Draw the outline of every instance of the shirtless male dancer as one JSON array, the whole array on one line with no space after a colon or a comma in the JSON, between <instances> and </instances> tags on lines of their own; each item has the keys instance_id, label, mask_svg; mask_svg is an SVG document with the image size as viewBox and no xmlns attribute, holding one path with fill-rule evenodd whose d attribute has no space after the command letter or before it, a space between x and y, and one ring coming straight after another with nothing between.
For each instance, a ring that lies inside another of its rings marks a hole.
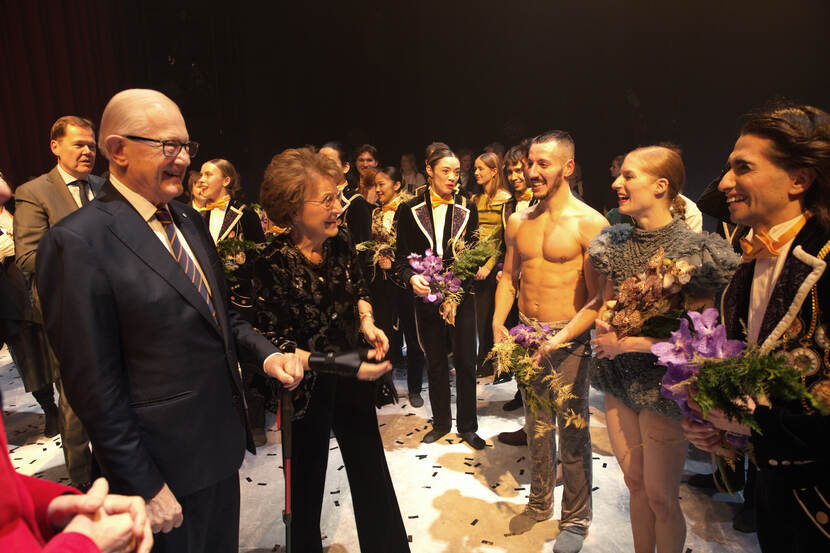
<instances>
[{"instance_id":1,"label":"shirtless male dancer","mask_svg":"<svg viewBox=\"0 0 830 553\"><path fill-rule=\"evenodd\" d=\"M502 277L497 287L493 322L494 336L500 341L507 333L505 322L519 286L518 304L521 322L535 320L549 324L555 332L537 358L546 370L560 372L564 384L572 384L575 398L564 403L564 410L570 409L589 421L589 364L583 356L589 328L593 326L601 301L601 282L587 258L588 243L608 222L601 214L573 196L566 178L574 171L574 142L566 131L551 131L533 139L529 154L528 176L537 205L510 215L505 233L506 253ZM589 428L565 427L563 418L551 410L533 411L527 408L526 425L531 462L531 489L529 501L524 511L510 521L510 530L514 533L526 532L537 522L550 518L555 480L556 436L553 431L537 432L537 421L551 427L555 417L560 437L560 458L563 469L564 485L560 531L553 549L554 553L576 553L580 550L592 518L591 498L592 464ZM540 397L550 397L549 387L540 378L530 385ZM567 342L572 344L560 349L559 345Z\"/></svg>"}]
</instances>

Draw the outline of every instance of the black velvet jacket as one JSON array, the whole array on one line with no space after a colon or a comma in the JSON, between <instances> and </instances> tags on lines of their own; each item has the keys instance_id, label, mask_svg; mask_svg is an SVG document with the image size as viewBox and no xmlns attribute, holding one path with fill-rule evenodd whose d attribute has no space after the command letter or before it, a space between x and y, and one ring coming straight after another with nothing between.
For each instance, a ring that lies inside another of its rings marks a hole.
<instances>
[{"instance_id":1,"label":"black velvet jacket","mask_svg":"<svg viewBox=\"0 0 830 553\"><path fill-rule=\"evenodd\" d=\"M371 301L362 266L347 232L342 228L338 234L324 242L322 263L314 264L307 260L294 245L288 233L277 235L262 252L255 262L253 285L256 301L257 321L255 325L260 332L275 343L287 340L295 342L299 348L309 351L336 352L357 348L360 344L357 303L360 299ZM308 371L301 386L294 390L295 412L297 417L302 416L314 385L315 373Z\"/></svg>"},{"instance_id":2,"label":"black velvet jacket","mask_svg":"<svg viewBox=\"0 0 830 553\"><path fill-rule=\"evenodd\" d=\"M827 270L827 260L818 260L818 253L830 240L830 232L821 228L812 217L797 235L791 247L763 318L758 340L762 350L771 351L779 342L797 366L806 366L805 382L812 393L830 402L830 367L827 362L830 351L830 321L825 314L830 312L830 277ZM800 402L781 402L772 397L770 407L758 406L754 412L763 434L753 433L754 454L760 470L774 473L775 481L793 490L811 494L816 489L825 497L830 497L830 417L807 411ZM750 294L755 262L740 264L723 295L722 312L729 338L745 340L742 322L747 322ZM812 288L816 286L817 307L815 332L808 337L814 310ZM807 506L815 502L806 496L800 499ZM825 532L830 529L825 523Z\"/></svg>"},{"instance_id":3,"label":"black velvet jacket","mask_svg":"<svg viewBox=\"0 0 830 553\"><path fill-rule=\"evenodd\" d=\"M396 239L396 257L394 268L400 281L410 288L410 280L414 273L407 258L412 253L423 255L428 248L436 251L436 232L434 228L433 215L428 187L424 192L401 204L396 213L397 234ZM473 243L476 239L475 233L479 229L477 207L460 194L455 194L452 209L452 215L448 212L446 220L452 224L445 224L441 238L443 247L443 260L445 269L453 262L453 255L450 241L462 238L468 243ZM464 290L472 290L471 282L462 282Z\"/></svg>"}]
</instances>

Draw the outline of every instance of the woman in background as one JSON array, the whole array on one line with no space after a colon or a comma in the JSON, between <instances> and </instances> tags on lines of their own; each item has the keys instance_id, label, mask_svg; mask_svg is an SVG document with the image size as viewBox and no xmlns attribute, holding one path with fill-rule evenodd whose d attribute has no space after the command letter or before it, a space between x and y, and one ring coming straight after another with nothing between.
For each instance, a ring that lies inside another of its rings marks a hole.
<instances>
[{"instance_id":1,"label":"woman in background","mask_svg":"<svg viewBox=\"0 0 830 553\"><path fill-rule=\"evenodd\" d=\"M392 270L394 257L381 257L369 269L368 278L378 325L389 337L395 347L395 342L392 338L396 326L401 330L406 342L406 361L408 396L411 405L416 408L424 405L421 395L423 381L424 355L419 343L415 326L413 296L404 284L400 283ZM386 167L367 176L367 182L374 185L379 206L373 211L373 226L380 224L386 232L392 236L396 234L395 215L405 195L401 193L402 185L397 169L393 167ZM394 361L394 351L392 355Z\"/></svg>"},{"instance_id":2,"label":"woman in background","mask_svg":"<svg viewBox=\"0 0 830 553\"><path fill-rule=\"evenodd\" d=\"M501 169L498 156L494 153L484 153L475 160L475 180L483 191L472 198L478 210L480 234L482 238L492 234L498 244L498 253L489 259L479 268L475 278L475 298L478 339L477 371L475 376L488 376L494 374L494 360L484 362L494 343L492 324L495 302L495 292L498 282L496 265L503 261L504 251L503 238L504 230L502 212L506 203L510 201L512 196L507 187Z\"/></svg>"}]
</instances>

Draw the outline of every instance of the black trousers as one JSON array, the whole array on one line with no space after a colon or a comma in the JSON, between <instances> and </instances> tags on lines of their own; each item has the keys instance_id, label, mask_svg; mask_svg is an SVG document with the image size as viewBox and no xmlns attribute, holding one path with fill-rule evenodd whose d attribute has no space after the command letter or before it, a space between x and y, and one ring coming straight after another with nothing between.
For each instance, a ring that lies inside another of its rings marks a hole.
<instances>
[{"instance_id":1,"label":"black trousers","mask_svg":"<svg viewBox=\"0 0 830 553\"><path fill-rule=\"evenodd\" d=\"M366 382L324 374L318 374L305 417L293 422L292 494L294 551L306 553L322 553L320 522L323 497L331 497L324 490L329 450L332 445L329 434L333 430L344 461L352 497L361 553L409 552L408 540L386 461L374 406L374 388L371 382Z\"/></svg>"},{"instance_id":2,"label":"black trousers","mask_svg":"<svg viewBox=\"0 0 830 553\"><path fill-rule=\"evenodd\" d=\"M176 497L183 509L183 525L167 534L160 533L154 535L154 545L152 551L156 553L220 553L237 552L239 548L239 529L240 507L239 476L237 472L213 485L183 497Z\"/></svg>"},{"instance_id":3,"label":"black trousers","mask_svg":"<svg viewBox=\"0 0 830 553\"><path fill-rule=\"evenodd\" d=\"M475 299L476 321L478 340L478 351L476 363L476 367L480 369L485 366L485 359L494 346L494 339L492 325L495 303L495 293L498 282L497 278L498 271L494 268L485 280L475 281ZM486 364L492 366L495 362L491 359Z\"/></svg>"},{"instance_id":4,"label":"black trousers","mask_svg":"<svg viewBox=\"0 0 830 553\"><path fill-rule=\"evenodd\" d=\"M433 417L433 427L438 428L451 429L450 390L448 356L448 334L451 334L456 375L457 410L456 417L456 428L459 433L477 430L475 364L475 300L473 294L467 293L458 307L454 326L447 325L439 314L437 305L424 303L420 298L415 298L415 308L416 322L420 344L426 355L428 367L429 394Z\"/></svg>"},{"instance_id":5,"label":"black trousers","mask_svg":"<svg viewBox=\"0 0 830 553\"><path fill-rule=\"evenodd\" d=\"M424 363L424 354L418 342L414 316L413 295L410 291L397 285L390 279L384 275L378 274L371 285L372 301L376 324L387 335L391 344L396 322L405 337L407 347L406 364L408 389L408 393L418 393L422 391Z\"/></svg>"},{"instance_id":6,"label":"black trousers","mask_svg":"<svg viewBox=\"0 0 830 553\"><path fill-rule=\"evenodd\" d=\"M813 486L805 486L798 497L794 494L793 484L787 480L782 472L766 469L758 469L755 491L755 498L758 538L763 553L812 553L820 551L830 551L830 536L821 531L804 510L810 511L812 517L818 521L821 517L818 512L824 512L823 525L826 533L828 510L826 504L827 496L822 497L817 494ZM827 477L823 476L824 485L819 484L818 489L828 490Z\"/></svg>"}]
</instances>

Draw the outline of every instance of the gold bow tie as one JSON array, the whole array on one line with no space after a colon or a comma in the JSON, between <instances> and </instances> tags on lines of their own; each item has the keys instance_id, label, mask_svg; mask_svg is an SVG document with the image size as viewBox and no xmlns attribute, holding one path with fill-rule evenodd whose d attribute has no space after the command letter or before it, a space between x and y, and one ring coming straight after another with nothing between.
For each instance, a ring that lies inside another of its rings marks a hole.
<instances>
[{"instance_id":1,"label":"gold bow tie","mask_svg":"<svg viewBox=\"0 0 830 553\"><path fill-rule=\"evenodd\" d=\"M521 197L517 200L520 201L528 201L528 202L532 201L533 197L532 190L528 187L523 193Z\"/></svg>"},{"instance_id":2,"label":"gold bow tie","mask_svg":"<svg viewBox=\"0 0 830 553\"><path fill-rule=\"evenodd\" d=\"M226 196L214 202L208 202L203 210L208 211L215 209L219 209L221 210L225 210L230 200L230 196Z\"/></svg>"},{"instance_id":3,"label":"gold bow tie","mask_svg":"<svg viewBox=\"0 0 830 553\"><path fill-rule=\"evenodd\" d=\"M399 207L400 201L400 197L398 196L386 204L381 207L381 213L385 213L389 211L395 211Z\"/></svg>"},{"instance_id":4,"label":"gold bow tie","mask_svg":"<svg viewBox=\"0 0 830 553\"><path fill-rule=\"evenodd\" d=\"M806 214L797 221L783 234L776 240L772 240L766 232L753 232L753 236L751 240L743 238L739 241L743 252L743 261L749 261L760 258L766 258L779 257L781 248L795 238L805 224L809 215Z\"/></svg>"},{"instance_id":5,"label":"gold bow tie","mask_svg":"<svg viewBox=\"0 0 830 553\"><path fill-rule=\"evenodd\" d=\"M453 205L453 199L451 195L449 199L444 199L442 198L430 189L430 194L431 204L433 209L441 205Z\"/></svg>"}]
</instances>

